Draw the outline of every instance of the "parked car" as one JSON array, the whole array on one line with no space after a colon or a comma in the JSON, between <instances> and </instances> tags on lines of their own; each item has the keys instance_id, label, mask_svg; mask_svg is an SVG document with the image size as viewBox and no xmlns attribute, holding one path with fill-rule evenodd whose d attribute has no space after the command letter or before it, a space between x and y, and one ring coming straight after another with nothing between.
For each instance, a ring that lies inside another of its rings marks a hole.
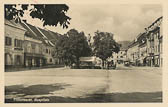
<instances>
[{"instance_id":1,"label":"parked car","mask_svg":"<svg viewBox=\"0 0 168 107\"><path fill-rule=\"evenodd\" d=\"M130 65L129 61L125 61L124 64L126 66L130 66Z\"/></svg>"},{"instance_id":2,"label":"parked car","mask_svg":"<svg viewBox=\"0 0 168 107\"><path fill-rule=\"evenodd\" d=\"M78 68L76 65L75 65L70 68L74 69L100 69L102 68L98 65L96 65L91 62L84 62L80 64Z\"/></svg>"},{"instance_id":3,"label":"parked car","mask_svg":"<svg viewBox=\"0 0 168 107\"><path fill-rule=\"evenodd\" d=\"M108 69L116 69L116 64L112 63L113 62L108 62Z\"/></svg>"}]
</instances>

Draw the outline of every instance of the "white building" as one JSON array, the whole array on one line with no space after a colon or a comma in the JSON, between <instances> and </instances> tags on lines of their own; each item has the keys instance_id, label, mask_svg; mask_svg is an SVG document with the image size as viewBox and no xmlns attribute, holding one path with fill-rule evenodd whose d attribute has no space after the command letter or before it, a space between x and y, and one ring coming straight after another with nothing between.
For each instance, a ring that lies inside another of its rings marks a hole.
<instances>
[{"instance_id":1,"label":"white building","mask_svg":"<svg viewBox=\"0 0 168 107\"><path fill-rule=\"evenodd\" d=\"M23 66L24 64L24 49L23 47L24 35L26 31L20 24L21 23L15 23L15 21L13 20L5 20L5 65L6 67L13 66L17 67L18 66Z\"/></svg>"},{"instance_id":2,"label":"white building","mask_svg":"<svg viewBox=\"0 0 168 107\"><path fill-rule=\"evenodd\" d=\"M129 46L127 52L127 60L133 64L134 65L136 65L137 62L139 57L138 44L138 42L136 38Z\"/></svg>"}]
</instances>

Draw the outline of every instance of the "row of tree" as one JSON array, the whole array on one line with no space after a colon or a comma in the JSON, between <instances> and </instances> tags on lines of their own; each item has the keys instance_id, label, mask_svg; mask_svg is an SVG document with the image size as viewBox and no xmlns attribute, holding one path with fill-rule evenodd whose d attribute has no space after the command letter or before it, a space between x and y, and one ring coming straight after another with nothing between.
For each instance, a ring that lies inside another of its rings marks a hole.
<instances>
[{"instance_id":1,"label":"row of tree","mask_svg":"<svg viewBox=\"0 0 168 107\"><path fill-rule=\"evenodd\" d=\"M55 48L55 52L53 55L54 57L63 59L65 65L70 66L75 63L78 67L80 63L79 60L80 57L90 56L94 56L98 57L103 61L102 66L104 66L104 62L111 56L113 52L118 52L120 47L117 42L113 39L113 35L112 33L104 32L98 32L100 31L95 32L95 36L93 38L93 43L91 43L91 38L90 34L88 40L87 38L84 33L85 32L79 32L75 29L71 29L65 34L58 37L56 41ZM68 16L66 14L69 9L69 7L65 4L52 4L54 5L48 4L23 4L19 5L12 4L8 5L5 5L4 10L5 19L12 20L14 19L17 23L21 21L21 17L23 17L26 10L29 11L31 17L39 19L43 22L43 26L49 25L50 26L56 26L59 24L64 28L68 28L69 22L71 18ZM17 7L20 6L20 8Z\"/></svg>"},{"instance_id":2,"label":"row of tree","mask_svg":"<svg viewBox=\"0 0 168 107\"><path fill-rule=\"evenodd\" d=\"M104 64L107 60L107 59L111 57L113 52L118 53L120 49L120 45L113 39L113 34L108 32L101 32L97 31L96 33L95 31L95 36L92 38L94 39L93 46L93 52L95 56L100 58L102 61L102 65L104 69Z\"/></svg>"},{"instance_id":3,"label":"row of tree","mask_svg":"<svg viewBox=\"0 0 168 107\"><path fill-rule=\"evenodd\" d=\"M118 52L120 47L117 42L113 39L113 35L112 33L104 32L98 32L100 31L95 32L95 36L93 38L93 43L90 43L93 45L88 45L90 44L89 41L85 35L84 32L78 32L77 30L73 29L71 29L65 34L59 37L56 42L55 49L54 57L58 58L63 59L64 62L66 66L72 66L72 64L74 64L78 67L79 67L80 61L79 62L80 57L93 56L99 57L102 61L102 65L104 68L104 62L106 62L109 57L111 57L113 52Z\"/></svg>"},{"instance_id":4,"label":"row of tree","mask_svg":"<svg viewBox=\"0 0 168 107\"><path fill-rule=\"evenodd\" d=\"M72 66L73 62L74 63L78 66L79 66L79 58L83 56L90 56L92 52L91 47L89 47L86 36L85 36L84 32L78 32L77 30L73 29L69 30L66 34L60 36L57 40L55 46L55 52L54 57L60 58L63 59L64 62L66 66Z\"/></svg>"}]
</instances>

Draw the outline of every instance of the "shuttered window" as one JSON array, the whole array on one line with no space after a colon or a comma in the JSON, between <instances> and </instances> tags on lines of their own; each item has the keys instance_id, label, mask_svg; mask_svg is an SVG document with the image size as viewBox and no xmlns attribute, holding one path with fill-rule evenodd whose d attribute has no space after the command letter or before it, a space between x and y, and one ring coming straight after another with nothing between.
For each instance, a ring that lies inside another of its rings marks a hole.
<instances>
[{"instance_id":1,"label":"shuttered window","mask_svg":"<svg viewBox=\"0 0 168 107\"><path fill-rule=\"evenodd\" d=\"M5 37L5 45L10 46L12 45L12 39L9 37Z\"/></svg>"},{"instance_id":2,"label":"shuttered window","mask_svg":"<svg viewBox=\"0 0 168 107\"><path fill-rule=\"evenodd\" d=\"M22 40L15 39L14 44L15 44L15 48L16 47L22 48Z\"/></svg>"}]
</instances>

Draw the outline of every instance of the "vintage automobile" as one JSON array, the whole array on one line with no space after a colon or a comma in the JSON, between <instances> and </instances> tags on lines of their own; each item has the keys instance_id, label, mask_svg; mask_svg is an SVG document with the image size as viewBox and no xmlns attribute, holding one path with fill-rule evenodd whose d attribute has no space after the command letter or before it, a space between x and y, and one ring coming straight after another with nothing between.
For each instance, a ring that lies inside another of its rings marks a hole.
<instances>
[{"instance_id":1,"label":"vintage automobile","mask_svg":"<svg viewBox=\"0 0 168 107\"><path fill-rule=\"evenodd\" d=\"M125 61L124 64L126 66L130 66L130 65L129 61Z\"/></svg>"},{"instance_id":2,"label":"vintage automobile","mask_svg":"<svg viewBox=\"0 0 168 107\"><path fill-rule=\"evenodd\" d=\"M70 68L76 69L74 68L83 69L101 69L101 67L100 62L99 64L97 59L96 61L96 57L92 57L94 56L90 57L80 57L80 66L78 67L75 65Z\"/></svg>"},{"instance_id":3,"label":"vintage automobile","mask_svg":"<svg viewBox=\"0 0 168 107\"><path fill-rule=\"evenodd\" d=\"M111 62L112 61L108 62L108 64L107 68L110 69L116 69L116 64Z\"/></svg>"}]
</instances>

